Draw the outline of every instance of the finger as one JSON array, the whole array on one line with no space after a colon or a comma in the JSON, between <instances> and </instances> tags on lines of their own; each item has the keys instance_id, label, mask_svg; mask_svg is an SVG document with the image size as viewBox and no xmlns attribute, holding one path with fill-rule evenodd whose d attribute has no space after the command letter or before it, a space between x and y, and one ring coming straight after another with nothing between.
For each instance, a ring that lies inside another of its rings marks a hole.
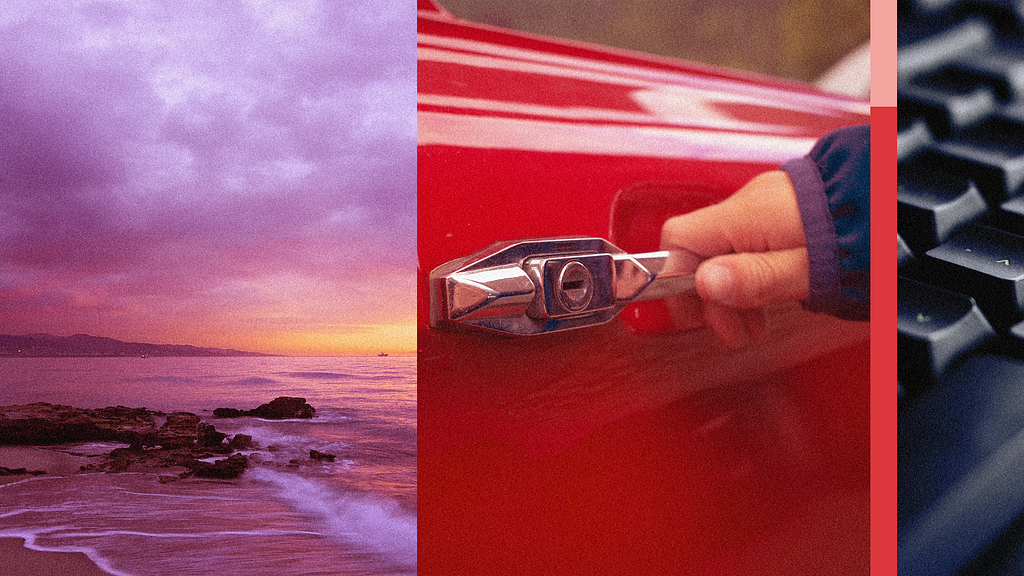
<instances>
[{"instance_id":1,"label":"finger","mask_svg":"<svg viewBox=\"0 0 1024 576\"><path fill-rule=\"evenodd\" d=\"M697 295L692 292L668 298L665 301L673 327L679 330L689 330L703 325L702 317L703 303Z\"/></svg>"},{"instance_id":2,"label":"finger","mask_svg":"<svg viewBox=\"0 0 1024 576\"><path fill-rule=\"evenodd\" d=\"M803 227L792 184L784 172L774 171L759 175L730 197L717 204L692 212L671 218L663 225L661 243L662 249L670 250L685 249L705 257L733 252L762 251L794 248L804 245Z\"/></svg>"},{"instance_id":3,"label":"finger","mask_svg":"<svg viewBox=\"0 0 1024 576\"><path fill-rule=\"evenodd\" d=\"M720 306L709 304L704 307L704 324L711 329L722 343L730 349L738 349L749 345L753 340L752 336L749 331L740 310Z\"/></svg>"},{"instance_id":4,"label":"finger","mask_svg":"<svg viewBox=\"0 0 1024 576\"><path fill-rule=\"evenodd\" d=\"M704 324L711 329L723 344L732 349L742 348L764 337L765 333L765 316L764 309L742 310L723 307L708 303L704 310Z\"/></svg>"},{"instance_id":5,"label":"finger","mask_svg":"<svg viewBox=\"0 0 1024 576\"><path fill-rule=\"evenodd\" d=\"M742 310L740 312L741 316L744 320L748 333L754 341L763 339L766 332L766 316L763 308L756 308L758 309Z\"/></svg>"},{"instance_id":6,"label":"finger","mask_svg":"<svg viewBox=\"0 0 1024 576\"><path fill-rule=\"evenodd\" d=\"M661 272L663 274L694 274L700 264L705 258L698 255L688 250L677 247L669 251L665 264Z\"/></svg>"},{"instance_id":7,"label":"finger","mask_svg":"<svg viewBox=\"0 0 1024 576\"><path fill-rule=\"evenodd\" d=\"M807 300L809 288L809 266L806 248L757 253L729 254L712 258L702 263L696 272L696 286L699 294L705 301L728 307L749 309L762 307L771 304Z\"/></svg>"}]
</instances>

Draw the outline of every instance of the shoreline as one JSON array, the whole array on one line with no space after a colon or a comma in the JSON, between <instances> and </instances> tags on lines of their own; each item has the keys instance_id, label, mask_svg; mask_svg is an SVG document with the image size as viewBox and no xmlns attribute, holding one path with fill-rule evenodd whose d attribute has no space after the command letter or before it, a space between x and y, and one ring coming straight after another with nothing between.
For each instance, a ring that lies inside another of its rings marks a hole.
<instances>
[{"instance_id":1,"label":"shoreline","mask_svg":"<svg viewBox=\"0 0 1024 576\"><path fill-rule=\"evenodd\" d=\"M28 548L26 538L19 536L0 537L0 572L7 576L58 576L62 575L101 576L113 576L110 572L104 571L83 552L67 552L41 551ZM82 465L90 460L84 456L77 456L43 448L24 446L0 446L0 466L16 469L25 468L30 471L45 470L47 475L35 476L29 474L0 476L0 494L2 494L2 485L33 478L61 477L77 473Z\"/></svg>"},{"instance_id":2,"label":"shoreline","mask_svg":"<svg viewBox=\"0 0 1024 576\"><path fill-rule=\"evenodd\" d=\"M83 552L54 552L34 550L25 546L26 540L21 537L0 537L0 571L6 576L58 576L62 575L91 576L114 576L103 570Z\"/></svg>"},{"instance_id":3,"label":"shoreline","mask_svg":"<svg viewBox=\"0 0 1024 576\"><path fill-rule=\"evenodd\" d=\"M11 483L35 477L40 478L66 476L79 473L80 467L91 462L89 456L79 456L58 451L34 446L0 446L0 467L13 469L25 468L28 472L40 470L46 471L45 475L34 476L30 474L0 476L0 485Z\"/></svg>"}]
</instances>

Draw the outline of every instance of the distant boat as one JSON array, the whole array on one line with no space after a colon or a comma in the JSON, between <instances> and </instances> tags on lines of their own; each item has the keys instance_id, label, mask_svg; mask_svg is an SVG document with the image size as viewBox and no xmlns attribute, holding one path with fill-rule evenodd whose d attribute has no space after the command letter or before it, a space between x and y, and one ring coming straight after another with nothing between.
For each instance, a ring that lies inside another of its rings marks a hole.
<instances>
[{"instance_id":1,"label":"distant boat","mask_svg":"<svg viewBox=\"0 0 1024 576\"><path fill-rule=\"evenodd\" d=\"M388 355L389 354L383 352L377 355L379 357L387 357Z\"/></svg>"}]
</instances>

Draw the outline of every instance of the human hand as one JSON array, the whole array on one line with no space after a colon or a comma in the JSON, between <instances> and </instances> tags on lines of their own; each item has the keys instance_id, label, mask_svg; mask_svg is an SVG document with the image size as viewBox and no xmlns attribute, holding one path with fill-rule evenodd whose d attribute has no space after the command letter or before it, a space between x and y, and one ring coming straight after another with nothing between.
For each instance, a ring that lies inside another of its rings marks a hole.
<instances>
[{"instance_id":1,"label":"human hand","mask_svg":"<svg viewBox=\"0 0 1024 576\"><path fill-rule=\"evenodd\" d=\"M776 170L758 175L730 197L720 203L686 214L670 218L662 227L661 249L671 251L663 273L696 274L697 295L685 294L666 300L674 323L678 328L687 329L703 324L710 328L727 347L739 348L763 337L765 329L764 306L807 299L809 288L809 265L802 222L793 186L786 172Z\"/></svg>"}]
</instances>

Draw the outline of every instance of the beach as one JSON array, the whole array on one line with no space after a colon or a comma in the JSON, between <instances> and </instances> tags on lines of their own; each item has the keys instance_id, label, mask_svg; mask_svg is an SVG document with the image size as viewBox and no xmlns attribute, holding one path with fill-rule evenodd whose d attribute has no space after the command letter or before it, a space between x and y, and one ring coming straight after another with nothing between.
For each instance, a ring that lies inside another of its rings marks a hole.
<instances>
[{"instance_id":1,"label":"beach","mask_svg":"<svg viewBox=\"0 0 1024 576\"><path fill-rule=\"evenodd\" d=\"M0 538L0 570L6 576L110 576L110 573L103 571L82 552L43 552L29 549L24 547L24 540L16 538Z\"/></svg>"},{"instance_id":2,"label":"beach","mask_svg":"<svg viewBox=\"0 0 1024 576\"><path fill-rule=\"evenodd\" d=\"M7 576L111 576L108 572L102 570L82 552L46 552L34 550L25 547L25 540L21 538L0 538L0 572ZM62 476L78 472L80 466L89 462L89 457L77 456L41 448L14 446L0 446L0 467L16 469L25 468L29 471L43 470L47 472L46 476ZM16 482L36 477L30 474L23 475L0 476L0 485Z\"/></svg>"},{"instance_id":3,"label":"beach","mask_svg":"<svg viewBox=\"0 0 1024 576\"><path fill-rule=\"evenodd\" d=\"M94 461L87 456L77 455L44 448L25 446L0 446L0 467L12 469L24 468L28 471L45 471L47 476L63 476L79 472L80 467ZM25 475L0 476L0 485L33 477L30 473Z\"/></svg>"},{"instance_id":4,"label":"beach","mask_svg":"<svg viewBox=\"0 0 1024 576\"><path fill-rule=\"evenodd\" d=\"M186 467L162 461L154 449L149 461L113 467L114 473L80 473L82 465L104 470L105 454L128 446L111 441L82 440L56 446L0 446L0 467L49 472L43 475L0 476L0 540L6 541L0 561L0 574L11 574L14 566L28 574L101 574L96 568L115 576L249 576L253 574L272 576L413 576L416 572L416 358L169 357L165 358L80 358L0 359L0 407L24 407L4 412L11 419L47 413L43 407L27 409L34 401L63 406L62 412L120 407L111 423L131 416L120 412L146 409L165 413L154 417L162 428L176 412L178 424L193 422L182 411L229 438L247 439L235 452L249 459L243 475L233 478L188 476ZM282 396L304 398L316 410L312 418L269 418L246 412L223 414L228 409L251 410ZM49 555L57 562L72 563L65 572L21 558L34 550L84 552ZM200 458L205 464L228 459L227 451ZM64 415L79 425L99 415ZM94 559L87 573L79 563Z\"/></svg>"}]
</instances>

